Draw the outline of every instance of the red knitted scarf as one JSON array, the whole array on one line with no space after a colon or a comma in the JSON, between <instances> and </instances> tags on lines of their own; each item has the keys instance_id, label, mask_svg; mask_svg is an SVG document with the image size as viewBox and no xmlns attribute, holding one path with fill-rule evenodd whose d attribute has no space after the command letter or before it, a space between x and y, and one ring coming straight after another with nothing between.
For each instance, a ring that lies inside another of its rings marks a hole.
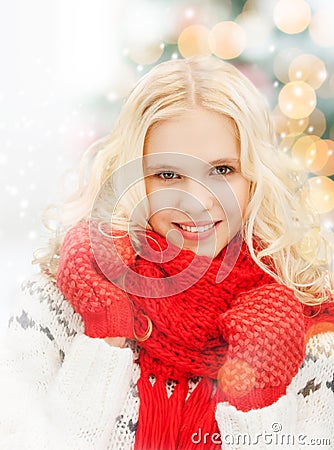
<instances>
[{"instance_id":1,"label":"red knitted scarf","mask_svg":"<svg viewBox=\"0 0 334 450\"><path fill-rule=\"evenodd\" d=\"M211 263L206 273L193 285L184 292L169 297L155 298L131 296L139 313L145 312L153 322L153 331L151 337L141 344L140 360L141 376L138 382L140 401L140 407L135 449L142 450L159 450L216 448L214 443L193 443L192 435L200 429L213 435L219 432L214 416L216 404L224 398L221 390L217 388L218 372L225 362L228 344L222 337L219 327L218 319L220 315L227 311L233 299L240 293L274 281L253 262L244 244L238 258L237 254L240 250L239 241L236 237ZM146 277L170 277L186 271L195 255L190 251L183 250L168 263L153 264L143 259L138 259L134 269ZM206 258L199 258L196 266L186 278L184 274L182 280L186 285L189 277L197 278L197 269L207 262ZM187 400L189 377L200 376L201 380ZM222 283L217 283L217 276L223 268L229 268L234 265L233 269ZM170 398L167 397L166 380L176 380L177 384ZM166 247L165 240L154 236L163 251ZM151 373L156 378L153 386L149 379ZM144 332L145 327L141 327L140 332Z\"/></svg>"},{"instance_id":2,"label":"red knitted scarf","mask_svg":"<svg viewBox=\"0 0 334 450\"><path fill-rule=\"evenodd\" d=\"M167 250L167 241L154 233L149 246L131 265L131 272L122 281L133 303L134 323L137 335L144 334L147 326L146 315L152 321L153 329L149 339L139 344L140 348L139 361L141 374L137 384L140 398L139 420L136 433L135 450L172 450L209 449L221 447L215 440L196 442L191 437L200 429L211 437L220 435L214 416L217 402L226 400L244 410L262 407L272 403L285 393L286 386L290 383L304 357L304 322L301 326L298 321L302 315L302 307L289 289L279 285L253 262L245 243L240 247L239 235L212 261L205 257L196 257L192 251L182 250L176 255L173 246L169 246L173 258L168 260L170 253L166 251L163 260L152 262L150 251ZM96 267L85 277L85 256L91 249L84 247L90 241L81 240L80 245L80 285L76 274L61 265L57 280L60 289L66 292L66 297L74 306L78 306L78 291L81 304L77 309L82 313L88 293L84 282L91 283L96 278L95 285L101 282L100 268ZM226 335L232 335L236 344L234 356L242 355L241 365L249 352L253 367L270 365L269 369L252 381L252 373L241 381L245 388L241 395L234 396L233 383L240 383L239 372L245 377L245 372L237 365L228 366L230 346L225 339ZM287 353L276 360L271 346L266 353L265 346L267 334L281 346L293 342ZM273 315L277 315L279 321L284 322L284 332L272 330L270 322ZM258 348L243 330L243 323L252 332L257 329ZM193 377L200 377L200 381L189 396L188 380ZM177 384L169 397L165 385L171 379ZM319 318L315 320L310 318L305 321L306 329L310 330ZM169 288L177 293L168 297L165 283L172 279ZM293 361L296 367L287 377L284 371ZM65 289L69 277L76 296ZM333 315L329 311L325 319L333 324ZM221 378L228 389L219 389ZM115 269L111 265L108 276ZM308 308L308 315L312 316L312 310ZM202 275L204 265L208 270ZM64 245L62 252L68 251Z\"/></svg>"}]
</instances>

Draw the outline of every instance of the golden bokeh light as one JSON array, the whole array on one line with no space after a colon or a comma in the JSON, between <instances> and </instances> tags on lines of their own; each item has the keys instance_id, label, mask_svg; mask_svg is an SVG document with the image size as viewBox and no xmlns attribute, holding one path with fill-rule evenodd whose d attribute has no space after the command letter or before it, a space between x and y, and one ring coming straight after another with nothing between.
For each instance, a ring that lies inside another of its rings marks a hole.
<instances>
[{"instance_id":1,"label":"golden bokeh light","mask_svg":"<svg viewBox=\"0 0 334 450\"><path fill-rule=\"evenodd\" d=\"M254 387L256 383L256 377L255 368L246 361L239 359L231 359L227 360L219 370L217 376L218 386L225 394L230 395L234 397L241 397L245 395L251 391Z\"/></svg>"},{"instance_id":2,"label":"golden bokeh light","mask_svg":"<svg viewBox=\"0 0 334 450\"><path fill-rule=\"evenodd\" d=\"M328 99L329 98L333 98L334 96L334 66L332 61L330 61L330 63L327 69L328 69L328 73L325 81L317 91L317 96L320 98Z\"/></svg>"},{"instance_id":3,"label":"golden bokeh light","mask_svg":"<svg viewBox=\"0 0 334 450\"><path fill-rule=\"evenodd\" d=\"M324 133L326 129L326 118L323 112L316 108L314 110L308 118L308 124L305 132L309 134L320 136L322 136Z\"/></svg>"},{"instance_id":4,"label":"golden bokeh light","mask_svg":"<svg viewBox=\"0 0 334 450\"><path fill-rule=\"evenodd\" d=\"M147 43L143 46L140 42L136 43L132 43L128 50L128 54L133 61L139 64L143 65L156 63L164 52L164 44L160 42L151 43Z\"/></svg>"},{"instance_id":5,"label":"golden bokeh light","mask_svg":"<svg viewBox=\"0 0 334 450\"><path fill-rule=\"evenodd\" d=\"M308 126L309 122L309 118L307 117L300 119L289 119L288 121L288 125L290 132L291 135L296 136L302 134Z\"/></svg>"},{"instance_id":6,"label":"golden bokeh light","mask_svg":"<svg viewBox=\"0 0 334 450\"><path fill-rule=\"evenodd\" d=\"M320 139L319 136L313 135L305 135L296 140L291 147L291 155L295 162L303 169L320 175L331 176L334 172L334 142L330 139Z\"/></svg>"},{"instance_id":7,"label":"golden bokeh light","mask_svg":"<svg viewBox=\"0 0 334 450\"><path fill-rule=\"evenodd\" d=\"M328 149L327 144L324 140L320 139L315 141L307 148L306 155L306 162L308 169L312 172L318 172L324 167L327 162L328 158L327 149Z\"/></svg>"},{"instance_id":8,"label":"golden bokeh light","mask_svg":"<svg viewBox=\"0 0 334 450\"><path fill-rule=\"evenodd\" d=\"M142 65L153 64L159 60L164 51L164 47L163 32L164 26L159 25L162 15L160 9L155 5L151 6L145 1L140 9L133 8L129 10L126 19L127 32L125 37L124 46L124 53L128 56L136 63L141 66Z\"/></svg>"},{"instance_id":9,"label":"golden bokeh light","mask_svg":"<svg viewBox=\"0 0 334 450\"><path fill-rule=\"evenodd\" d=\"M178 39L178 47L180 52L183 57L190 57L196 55L211 55L211 49L209 43L209 39L210 29L202 25L190 25L183 30L180 35Z\"/></svg>"},{"instance_id":10,"label":"golden bokeh light","mask_svg":"<svg viewBox=\"0 0 334 450\"><path fill-rule=\"evenodd\" d=\"M234 22L230 21L222 21L224 22L217 23L212 29L210 33L210 45L213 53L219 57L223 59L233 59L237 57L242 53L246 46L246 36L245 32L241 26Z\"/></svg>"},{"instance_id":11,"label":"golden bokeh light","mask_svg":"<svg viewBox=\"0 0 334 450\"><path fill-rule=\"evenodd\" d=\"M290 118L295 119L301 119L306 117L310 115L315 108L316 104L316 95L314 89L309 85L303 81L288 82L281 90L279 94L279 106L281 110L284 114Z\"/></svg>"},{"instance_id":12,"label":"golden bokeh light","mask_svg":"<svg viewBox=\"0 0 334 450\"><path fill-rule=\"evenodd\" d=\"M321 222L322 228L329 231L330 232L334 232L334 207L332 210L327 213L323 214L321 217ZM334 249L334 241L333 239L332 245L333 251Z\"/></svg>"},{"instance_id":13,"label":"golden bokeh light","mask_svg":"<svg viewBox=\"0 0 334 450\"><path fill-rule=\"evenodd\" d=\"M302 54L302 51L298 48L287 48L280 51L276 56L274 60L273 67L274 72L277 79L283 83L287 83L291 81L289 77L289 69L292 62L296 57Z\"/></svg>"},{"instance_id":14,"label":"golden bokeh light","mask_svg":"<svg viewBox=\"0 0 334 450\"><path fill-rule=\"evenodd\" d=\"M326 162L321 169L316 172L320 175L329 176L330 176L334 174L334 141L330 139L326 139L322 141L325 143L326 147L324 151L326 152Z\"/></svg>"},{"instance_id":15,"label":"golden bokeh light","mask_svg":"<svg viewBox=\"0 0 334 450\"><path fill-rule=\"evenodd\" d=\"M315 135L306 135L297 139L293 145L291 151L291 155L294 160L301 166L305 169L309 168L308 167L308 152L320 138Z\"/></svg>"},{"instance_id":16,"label":"golden bokeh light","mask_svg":"<svg viewBox=\"0 0 334 450\"><path fill-rule=\"evenodd\" d=\"M322 333L330 332L334 332L334 324L328 321L323 321L315 323L309 327L305 335L305 342L308 342L311 337L314 336L318 335ZM321 308L319 304L318 308L320 313Z\"/></svg>"},{"instance_id":17,"label":"golden bokeh light","mask_svg":"<svg viewBox=\"0 0 334 450\"><path fill-rule=\"evenodd\" d=\"M287 123L289 119L282 113L278 105L273 109L271 115L274 123L274 127L277 134L282 138L288 136L289 132L288 125Z\"/></svg>"},{"instance_id":18,"label":"golden bokeh light","mask_svg":"<svg viewBox=\"0 0 334 450\"><path fill-rule=\"evenodd\" d=\"M280 140L278 147L282 152L286 153L290 151L295 141L295 138L290 136L289 137L285 137Z\"/></svg>"},{"instance_id":19,"label":"golden bokeh light","mask_svg":"<svg viewBox=\"0 0 334 450\"><path fill-rule=\"evenodd\" d=\"M304 81L316 90L322 85L325 80L327 76L326 66L322 60L316 56L311 54L301 54L294 58L290 65L289 70L289 79L292 81Z\"/></svg>"},{"instance_id":20,"label":"golden bokeh light","mask_svg":"<svg viewBox=\"0 0 334 450\"><path fill-rule=\"evenodd\" d=\"M334 95L334 73L332 73L331 77L330 75L329 84L330 91L332 95L333 97Z\"/></svg>"},{"instance_id":21,"label":"golden bokeh light","mask_svg":"<svg viewBox=\"0 0 334 450\"><path fill-rule=\"evenodd\" d=\"M246 1L243 7L243 12L257 10L258 8L258 0L246 0Z\"/></svg>"},{"instance_id":22,"label":"golden bokeh light","mask_svg":"<svg viewBox=\"0 0 334 450\"><path fill-rule=\"evenodd\" d=\"M328 9L324 8L317 11L313 14L311 22L309 28L310 34L312 38L319 46L328 48L334 46L334 18L333 9L329 8Z\"/></svg>"},{"instance_id":23,"label":"golden bokeh light","mask_svg":"<svg viewBox=\"0 0 334 450\"><path fill-rule=\"evenodd\" d=\"M316 176L308 180L309 191L310 205L312 209L316 212L320 214L326 213L330 211L334 208L334 182L329 178L325 176Z\"/></svg>"},{"instance_id":24,"label":"golden bokeh light","mask_svg":"<svg viewBox=\"0 0 334 450\"><path fill-rule=\"evenodd\" d=\"M272 112L272 116L274 121L275 130L278 135L282 138L291 137L297 136L303 133L306 129L309 123L308 117L300 119L292 119L283 114L278 105L277 105Z\"/></svg>"},{"instance_id":25,"label":"golden bokeh light","mask_svg":"<svg viewBox=\"0 0 334 450\"><path fill-rule=\"evenodd\" d=\"M310 22L311 18L311 10L309 4L302 0L279 0L276 5L274 9L273 16L274 22L278 29L288 34L294 34L299 33L305 30L308 26Z\"/></svg>"},{"instance_id":26,"label":"golden bokeh light","mask_svg":"<svg viewBox=\"0 0 334 450\"><path fill-rule=\"evenodd\" d=\"M182 2L175 2L165 9L165 15L163 23L159 25L161 26L165 42L169 44L177 44L178 38L184 29L190 26L197 25L201 25L209 28L210 29L220 20L230 17L231 13L231 0L220 0L219 5L213 4L210 2L194 2L190 3ZM163 2L155 2L159 4Z\"/></svg>"}]
</instances>

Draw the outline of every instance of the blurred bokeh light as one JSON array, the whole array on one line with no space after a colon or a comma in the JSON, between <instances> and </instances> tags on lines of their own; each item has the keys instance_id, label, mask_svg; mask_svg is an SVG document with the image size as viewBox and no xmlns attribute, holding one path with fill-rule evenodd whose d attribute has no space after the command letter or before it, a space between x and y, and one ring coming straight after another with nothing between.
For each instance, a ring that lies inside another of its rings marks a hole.
<instances>
[{"instance_id":1,"label":"blurred bokeh light","mask_svg":"<svg viewBox=\"0 0 334 450\"><path fill-rule=\"evenodd\" d=\"M316 95L313 88L308 84L303 81L294 81L286 84L281 90L279 96L279 105L282 112L288 117L294 119L301 119L306 117L310 115L313 111L316 105Z\"/></svg>"},{"instance_id":2,"label":"blurred bokeh light","mask_svg":"<svg viewBox=\"0 0 334 450\"><path fill-rule=\"evenodd\" d=\"M291 63L290 62L288 73L290 81L303 81L307 83L315 89L319 88L325 80L327 76L326 68L324 62L318 57L314 55L310 54L303 54L295 57Z\"/></svg>"},{"instance_id":3,"label":"blurred bokeh light","mask_svg":"<svg viewBox=\"0 0 334 450\"><path fill-rule=\"evenodd\" d=\"M323 176L316 176L318 177L313 177L308 180L309 189L310 195L310 203L312 211L321 214L330 212L334 207L334 181L327 177Z\"/></svg>"},{"instance_id":4,"label":"blurred bokeh light","mask_svg":"<svg viewBox=\"0 0 334 450\"><path fill-rule=\"evenodd\" d=\"M227 59L227 60L236 58L242 53L246 46L246 35L242 27L235 22L231 21L225 21L216 24L212 29L210 35L211 49L213 54L223 59Z\"/></svg>"},{"instance_id":5,"label":"blurred bokeh light","mask_svg":"<svg viewBox=\"0 0 334 450\"><path fill-rule=\"evenodd\" d=\"M178 47L179 51L183 57L190 57L196 55L207 55L211 54L211 49L209 43L209 38L210 30L206 27L202 25L191 25L182 30L178 40Z\"/></svg>"},{"instance_id":6,"label":"blurred bokeh light","mask_svg":"<svg viewBox=\"0 0 334 450\"><path fill-rule=\"evenodd\" d=\"M283 31L284 33L293 34L299 33L305 30L308 26L310 22L311 18L311 10L310 5L306 2L302 0L279 0L274 7L273 16L275 24L279 30Z\"/></svg>"}]
</instances>

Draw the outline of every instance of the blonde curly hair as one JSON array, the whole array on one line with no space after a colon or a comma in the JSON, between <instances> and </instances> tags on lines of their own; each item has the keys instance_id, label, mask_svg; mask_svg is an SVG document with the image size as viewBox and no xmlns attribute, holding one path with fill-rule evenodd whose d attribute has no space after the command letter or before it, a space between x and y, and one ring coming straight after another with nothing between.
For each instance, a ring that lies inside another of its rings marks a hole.
<instances>
[{"instance_id":1,"label":"blonde curly hair","mask_svg":"<svg viewBox=\"0 0 334 450\"><path fill-rule=\"evenodd\" d=\"M146 136L153 125L181 114L187 109L199 107L230 117L235 123L240 144L241 173L251 182L250 200L246 212L246 221L242 232L253 259L264 270L274 276L277 281L293 289L303 303L319 304L327 298L332 274L328 270L331 258L327 241L320 242L327 255L322 265L304 258L301 248L301 240L307 231L319 225L317 217L303 208L298 195L307 176L296 168L283 152L277 149L274 131L268 108L262 96L248 79L231 64L210 56L166 61L156 66L141 78L126 99L112 133L93 144L84 154L78 169L78 186L74 193L55 209L52 205L44 211L44 225L53 233L46 248L36 250L33 263L38 263L42 271L53 279L56 274L61 243L66 231L78 223L91 217L93 205L103 186L103 191L112 196L117 188L114 181L110 184L110 175L116 170L129 162L142 157ZM121 198L116 210L108 211L108 198L104 199L105 211L113 214L113 222L116 227L126 229L134 207L146 196L144 182L139 182L131 188L131 194ZM143 208L142 216L149 213ZM143 223L147 222L147 217L142 217ZM51 227L52 221L57 226Z\"/></svg>"}]
</instances>

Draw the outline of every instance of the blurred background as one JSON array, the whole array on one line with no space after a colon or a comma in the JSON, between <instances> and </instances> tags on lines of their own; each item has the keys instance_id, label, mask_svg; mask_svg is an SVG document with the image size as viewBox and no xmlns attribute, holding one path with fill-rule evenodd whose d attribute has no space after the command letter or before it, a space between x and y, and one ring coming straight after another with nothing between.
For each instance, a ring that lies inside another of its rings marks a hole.
<instances>
[{"instance_id":1,"label":"blurred background","mask_svg":"<svg viewBox=\"0 0 334 450\"><path fill-rule=\"evenodd\" d=\"M72 171L85 149L96 139L110 132L126 95L137 79L160 61L200 54L213 54L234 64L250 78L267 99L273 114L281 151L287 152L309 172L308 186L310 190L313 210L321 215L322 226L305 237L303 244L306 257L315 258L317 235L324 232L333 243L334 220L334 2L330 0L96 0L29 0L1 0L0 41L2 68L0 72L0 149L1 213L0 232L1 266L0 329L2 334L20 282L38 269L31 265L32 252L46 243L48 234L40 222L43 209L60 198L64 175Z\"/></svg>"}]
</instances>

